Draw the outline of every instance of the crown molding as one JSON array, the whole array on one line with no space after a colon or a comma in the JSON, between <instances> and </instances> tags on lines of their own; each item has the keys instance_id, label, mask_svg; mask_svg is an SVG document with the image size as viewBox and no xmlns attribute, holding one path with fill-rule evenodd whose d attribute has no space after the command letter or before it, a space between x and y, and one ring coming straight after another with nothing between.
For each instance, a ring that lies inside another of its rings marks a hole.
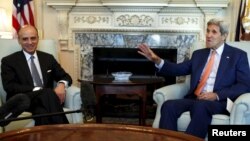
<instances>
[{"instance_id":1,"label":"crown molding","mask_svg":"<svg viewBox=\"0 0 250 141\"><path fill-rule=\"evenodd\" d=\"M111 12L129 12L129 11L133 12L137 11L138 12L154 12L152 11L158 12L162 10L164 8L184 8L182 7L189 8L195 8L193 9L200 8L206 8L204 9L212 8L217 9L216 11L223 8L227 7L229 4L230 0L135 0L83 0L46 0L46 4L58 10L65 9L76 9L76 11L80 11L78 10L81 9L85 11L90 9L90 7L95 8L100 7L98 11L102 10L107 11L107 9Z\"/></svg>"}]
</instances>

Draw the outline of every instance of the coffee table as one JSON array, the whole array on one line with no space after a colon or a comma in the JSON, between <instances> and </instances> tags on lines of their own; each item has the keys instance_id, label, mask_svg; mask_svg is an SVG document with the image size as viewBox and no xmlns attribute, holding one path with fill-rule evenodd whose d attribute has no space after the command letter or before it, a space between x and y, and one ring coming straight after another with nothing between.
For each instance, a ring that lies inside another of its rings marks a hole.
<instances>
[{"instance_id":1,"label":"coffee table","mask_svg":"<svg viewBox=\"0 0 250 141\"><path fill-rule=\"evenodd\" d=\"M113 79L115 78L109 75L95 75L92 81L90 81L94 86L96 97L97 106L96 109L96 122L98 123L102 123L102 115L101 104L100 100L103 95L122 95L124 94L137 95L139 96L141 100L139 118L139 125L145 125L146 123L146 111L147 91L147 87L150 85L155 85L160 84L164 82L164 78L163 77L153 76L133 76L128 79L130 80L124 81L118 81Z\"/></svg>"},{"instance_id":2,"label":"coffee table","mask_svg":"<svg viewBox=\"0 0 250 141\"><path fill-rule=\"evenodd\" d=\"M193 136L179 132L172 131L168 130L158 129L147 127L131 125L107 124L62 124L60 125L50 125L38 126L5 132L0 134L0 140L3 141L203 141L203 139Z\"/></svg>"}]
</instances>

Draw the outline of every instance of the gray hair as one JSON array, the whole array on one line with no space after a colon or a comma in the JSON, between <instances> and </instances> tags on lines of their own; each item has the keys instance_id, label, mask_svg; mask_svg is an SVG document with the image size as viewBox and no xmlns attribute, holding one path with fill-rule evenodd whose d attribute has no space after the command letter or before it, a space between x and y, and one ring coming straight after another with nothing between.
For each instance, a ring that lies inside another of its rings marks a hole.
<instances>
[{"instance_id":1,"label":"gray hair","mask_svg":"<svg viewBox=\"0 0 250 141\"><path fill-rule=\"evenodd\" d=\"M228 27L229 29L229 24L224 21L223 20L214 18L215 19L211 19L207 22L207 26L211 25L215 25L219 27L220 29L221 34L223 35L228 34L229 30Z\"/></svg>"}]
</instances>

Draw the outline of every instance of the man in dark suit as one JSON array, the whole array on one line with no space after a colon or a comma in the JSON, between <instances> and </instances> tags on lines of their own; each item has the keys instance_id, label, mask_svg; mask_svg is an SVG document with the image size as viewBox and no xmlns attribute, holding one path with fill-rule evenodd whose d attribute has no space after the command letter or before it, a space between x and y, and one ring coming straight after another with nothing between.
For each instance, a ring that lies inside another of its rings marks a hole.
<instances>
[{"instance_id":1,"label":"man in dark suit","mask_svg":"<svg viewBox=\"0 0 250 141\"><path fill-rule=\"evenodd\" d=\"M2 59L1 71L3 86L7 94L7 100L19 93L27 94L29 97L31 102L28 111L32 112L33 115L59 112L63 112L62 104L64 103L65 97L66 92L65 91L67 87L71 85L72 81L71 77L64 70L52 55L47 53L43 52L37 50L38 40L39 42L38 32L36 28L30 25L24 25L18 32L18 41L22 48L22 50L14 53L7 56ZM37 118L35 118L35 125L54 124L58 124L69 123L64 113L63 115L52 116ZM34 61L36 69L37 67L38 78L40 82L36 82L32 70L31 60L31 56L34 56ZM56 88L55 86L55 82L57 82Z\"/></svg>"},{"instance_id":2,"label":"man in dark suit","mask_svg":"<svg viewBox=\"0 0 250 141\"><path fill-rule=\"evenodd\" d=\"M155 54L146 44L139 45L139 53L155 63L158 68L161 75L167 75L165 74L176 76L187 75L191 75L190 90L184 99L176 100L169 100L164 102L161 109L160 129L161 128L172 130L177 130L177 119L184 111L191 111L191 120L185 132L205 139L208 129L208 127L211 123L212 115L217 114L228 114L226 108L227 102L227 98L234 100L243 93L249 92L250 86L250 74L249 65L246 52L230 46L225 43L228 33L227 23L217 19L212 19L207 23L206 42L206 48L194 51L191 60L189 60L179 64L172 63L162 59ZM212 52L215 52L214 62L211 68L212 68L205 82L205 86L201 88L201 92L197 92L196 90L203 76L208 60L210 60Z\"/></svg>"}]
</instances>

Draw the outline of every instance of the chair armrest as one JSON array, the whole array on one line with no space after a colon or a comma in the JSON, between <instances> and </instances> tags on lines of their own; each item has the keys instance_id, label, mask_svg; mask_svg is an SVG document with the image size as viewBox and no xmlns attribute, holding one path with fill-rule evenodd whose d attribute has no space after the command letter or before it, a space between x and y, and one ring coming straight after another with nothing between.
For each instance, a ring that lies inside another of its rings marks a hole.
<instances>
[{"instance_id":1,"label":"chair armrest","mask_svg":"<svg viewBox=\"0 0 250 141\"><path fill-rule=\"evenodd\" d=\"M170 85L162 87L154 91L153 96L153 98L157 105L156 113L154 121L152 127L157 128L159 128L159 124L161 113L160 114L162 103L163 105L164 101L172 99L180 99L184 97L187 93L189 89L189 85L186 83L178 83L176 84Z\"/></svg>"},{"instance_id":2,"label":"chair armrest","mask_svg":"<svg viewBox=\"0 0 250 141\"><path fill-rule=\"evenodd\" d=\"M35 120L33 119L26 119L24 120L13 121L9 123L9 124L4 127L4 132L14 130L21 129L25 127L31 127L35 126ZM29 112L24 112L22 113L18 116L18 118L25 117L29 117L33 115Z\"/></svg>"},{"instance_id":3,"label":"chair armrest","mask_svg":"<svg viewBox=\"0 0 250 141\"><path fill-rule=\"evenodd\" d=\"M75 107L74 103L76 99L77 96L80 96L80 88L79 88L75 86L70 86L66 91L66 97L64 105L64 107L71 109L78 109L81 107ZM78 104L77 105L80 103L81 105L81 100L77 101Z\"/></svg>"},{"instance_id":4,"label":"chair armrest","mask_svg":"<svg viewBox=\"0 0 250 141\"><path fill-rule=\"evenodd\" d=\"M243 94L236 99L233 105L232 112L231 110L230 117L230 124L250 124L250 93L247 93Z\"/></svg>"},{"instance_id":5,"label":"chair armrest","mask_svg":"<svg viewBox=\"0 0 250 141\"><path fill-rule=\"evenodd\" d=\"M184 97L187 93L189 89L188 85L185 83L179 83L175 84L162 87L154 91L153 96L154 101L158 104L162 104L164 101L172 99L180 99Z\"/></svg>"},{"instance_id":6,"label":"chair armrest","mask_svg":"<svg viewBox=\"0 0 250 141\"><path fill-rule=\"evenodd\" d=\"M80 92L80 88L79 88L75 86L71 86L67 89L66 93L66 97L65 100L64 107L69 109L73 111L73 110L77 110L81 109L82 102L81 99ZM74 123L82 123L83 121L83 114L81 113L74 113L72 114L73 122Z\"/></svg>"}]
</instances>

